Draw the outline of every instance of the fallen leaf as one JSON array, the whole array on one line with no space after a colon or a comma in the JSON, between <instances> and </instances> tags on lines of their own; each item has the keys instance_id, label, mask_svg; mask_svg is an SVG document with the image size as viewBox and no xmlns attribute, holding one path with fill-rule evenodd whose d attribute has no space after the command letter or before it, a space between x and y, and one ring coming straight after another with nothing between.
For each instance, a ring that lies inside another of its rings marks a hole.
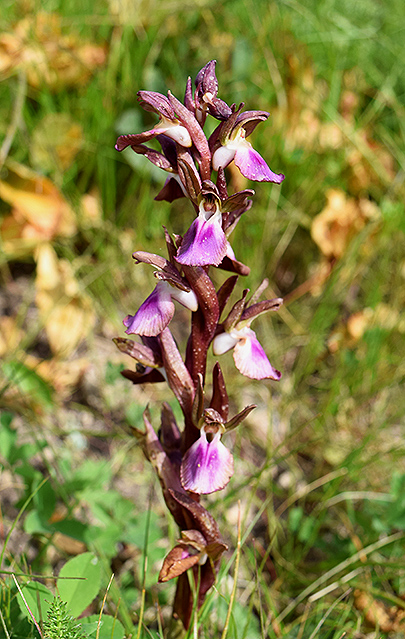
<instances>
[{"instance_id":1,"label":"fallen leaf","mask_svg":"<svg viewBox=\"0 0 405 639\"><path fill-rule=\"evenodd\" d=\"M59 532L53 534L52 540L52 544L61 551L68 554L76 556L86 551L87 547L85 543L75 539L67 535L63 534Z\"/></svg>"},{"instance_id":2,"label":"fallen leaf","mask_svg":"<svg viewBox=\"0 0 405 639\"><path fill-rule=\"evenodd\" d=\"M347 323L347 330L349 335L353 340L357 341L361 339L366 329L369 327L373 317L373 312L371 308L366 308L353 314L348 318Z\"/></svg>"},{"instance_id":3,"label":"fallen leaf","mask_svg":"<svg viewBox=\"0 0 405 639\"><path fill-rule=\"evenodd\" d=\"M0 33L0 71L3 75L14 73L16 69L23 69L26 74L28 83L33 87L38 88L45 84L53 90L58 90L62 87L86 84L94 70L103 65L106 59L106 47L87 42L83 42L81 36L70 28L69 33L64 33L62 26L62 17L55 13L38 12L27 16L16 24L12 33Z\"/></svg>"},{"instance_id":4,"label":"fallen leaf","mask_svg":"<svg viewBox=\"0 0 405 639\"><path fill-rule=\"evenodd\" d=\"M83 195L81 199L81 212L82 216L80 220L81 226L85 228L94 227L100 227L102 220L102 206L100 194L97 189L93 189L90 193Z\"/></svg>"},{"instance_id":5,"label":"fallen leaf","mask_svg":"<svg viewBox=\"0 0 405 639\"><path fill-rule=\"evenodd\" d=\"M378 207L369 200L364 198L357 200L353 198L348 198L342 190L338 189L329 189L326 193L327 203L324 209L313 219L311 229L311 236L322 252L329 259L337 259L341 258L351 240L364 226L366 221L378 215Z\"/></svg>"},{"instance_id":6,"label":"fallen leaf","mask_svg":"<svg viewBox=\"0 0 405 639\"><path fill-rule=\"evenodd\" d=\"M75 234L77 229L74 212L55 185L50 180L15 162L10 162L6 165L9 170L7 180L0 180L0 198L12 206L11 214L5 217L0 226L0 233L4 252L9 256L15 257L31 253L33 249L40 241L52 239L57 236L69 237Z\"/></svg>"},{"instance_id":7,"label":"fallen leaf","mask_svg":"<svg viewBox=\"0 0 405 639\"><path fill-rule=\"evenodd\" d=\"M376 599L370 594L357 588L354 592L354 597L355 607L359 610L364 613L365 618L370 625L384 632L395 632L405 629L405 611L397 608L396 606L389 608L381 601Z\"/></svg>"},{"instance_id":8,"label":"fallen leaf","mask_svg":"<svg viewBox=\"0 0 405 639\"><path fill-rule=\"evenodd\" d=\"M0 317L0 357L4 357L6 354L15 352L20 346L24 333L17 325L15 318L8 316Z\"/></svg>"},{"instance_id":9,"label":"fallen leaf","mask_svg":"<svg viewBox=\"0 0 405 639\"><path fill-rule=\"evenodd\" d=\"M58 399L62 400L67 399L78 386L85 373L89 366L89 361L86 357L66 360L61 360L57 358L42 360L32 355L27 355L24 361L27 366L36 371L47 382L51 383L57 394Z\"/></svg>"},{"instance_id":10,"label":"fallen leaf","mask_svg":"<svg viewBox=\"0 0 405 639\"><path fill-rule=\"evenodd\" d=\"M95 316L90 298L80 290L79 285L74 276L72 266L68 261L63 259L59 260L51 244L45 243L37 247L35 258L37 263L37 273L35 282L36 290L36 303L45 328L50 347L53 353L65 357L71 353L76 347L91 331L95 322Z\"/></svg>"}]
</instances>

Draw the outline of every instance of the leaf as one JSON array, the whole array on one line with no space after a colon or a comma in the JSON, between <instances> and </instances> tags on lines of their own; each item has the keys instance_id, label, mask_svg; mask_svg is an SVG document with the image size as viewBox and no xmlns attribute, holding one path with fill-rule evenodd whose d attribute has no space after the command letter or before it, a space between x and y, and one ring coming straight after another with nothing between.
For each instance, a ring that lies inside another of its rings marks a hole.
<instances>
[{"instance_id":1,"label":"leaf","mask_svg":"<svg viewBox=\"0 0 405 639\"><path fill-rule=\"evenodd\" d=\"M24 333L19 327L14 317L8 316L0 317L0 358L8 353L15 353L19 347L23 339Z\"/></svg>"},{"instance_id":2,"label":"leaf","mask_svg":"<svg viewBox=\"0 0 405 639\"><path fill-rule=\"evenodd\" d=\"M364 226L367 220L374 218L378 215L378 211L377 206L368 200L364 199L355 200L354 198L347 198L346 194L340 189L329 189L326 194L327 199L327 203L325 207L313 220L311 230L311 236L325 256L330 259L342 257L350 241Z\"/></svg>"},{"instance_id":3,"label":"leaf","mask_svg":"<svg viewBox=\"0 0 405 639\"><path fill-rule=\"evenodd\" d=\"M46 534L51 532L51 527L43 519L40 514L37 510L33 510L27 515L24 521L24 530L27 534L32 535L41 533L42 534Z\"/></svg>"},{"instance_id":4,"label":"leaf","mask_svg":"<svg viewBox=\"0 0 405 639\"><path fill-rule=\"evenodd\" d=\"M38 89L44 84L54 90L67 86L84 85L89 79L93 71L104 64L106 57L106 52L104 47L87 42L83 42L82 37L69 26L69 32L65 35L62 29L62 17L55 13L41 11L27 15L14 26L12 33L0 33L0 71L4 74L10 74L16 69L22 69L26 73L28 83Z\"/></svg>"},{"instance_id":5,"label":"leaf","mask_svg":"<svg viewBox=\"0 0 405 639\"><path fill-rule=\"evenodd\" d=\"M52 387L45 382L36 372L31 370L22 363L14 360L10 362L5 362L2 366L3 373L7 379L15 385L22 394L31 401L39 404L48 409L52 408L54 404L52 399L53 391Z\"/></svg>"},{"instance_id":6,"label":"leaf","mask_svg":"<svg viewBox=\"0 0 405 639\"><path fill-rule=\"evenodd\" d=\"M5 217L0 226L0 231L3 244L2 248L6 254L16 256L32 253L33 249L40 241L52 239L57 236L71 237L76 231L76 222L74 212L55 185L48 179L15 162L7 161L8 177L7 181L0 180L0 197L12 207L11 215Z\"/></svg>"},{"instance_id":7,"label":"leaf","mask_svg":"<svg viewBox=\"0 0 405 639\"><path fill-rule=\"evenodd\" d=\"M99 635L99 639L124 639L125 631L123 626L119 620L109 615L103 615L101 618L100 630ZM96 637L97 630L99 619L99 615L91 615L81 620L82 628L90 638Z\"/></svg>"},{"instance_id":8,"label":"leaf","mask_svg":"<svg viewBox=\"0 0 405 639\"><path fill-rule=\"evenodd\" d=\"M16 442L17 436L17 431L11 428L10 427L13 417L11 413L5 412L0 415L0 453L2 458L6 460L10 461L10 453L14 450Z\"/></svg>"},{"instance_id":9,"label":"leaf","mask_svg":"<svg viewBox=\"0 0 405 639\"><path fill-rule=\"evenodd\" d=\"M59 574L58 583L59 594L62 600L67 602L72 615L76 617L81 614L86 607L90 604L99 592L101 581L101 565L97 557L92 552L86 552L70 560L64 565ZM72 577L72 579L60 579L63 577Z\"/></svg>"},{"instance_id":10,"label":"leaf","mask_svg":"<svg viewBox=\"0 0 405 639\"><path fill-rule=\"evenodd\" d=\"M66 260L58 260L56 253L50 244L42 244L38 249L36 255L37 264L36 291L36 302L41 318L44 323L50 346L54 353L60 356L67 356L74 350L81 340L85 338L93 327L95 322L95 316L90 299L85 293L81 291L78 283L74 276L71 264Z\"/></svg>"},{"instance_id":11,"label":"leaf","mask_svg":"<svg viewBox=\"0 0 405 639\"><path fill-rule=\"evenodd\" d=\"M42 584L38 582L29 582L21 587L24 597L35 619L39 623L46 618L47 613L53 600L53 594ZM17 599L22 613L31 620L31 616L24 601L19 592L17 593Z\"/></svg>"}]
</instances>

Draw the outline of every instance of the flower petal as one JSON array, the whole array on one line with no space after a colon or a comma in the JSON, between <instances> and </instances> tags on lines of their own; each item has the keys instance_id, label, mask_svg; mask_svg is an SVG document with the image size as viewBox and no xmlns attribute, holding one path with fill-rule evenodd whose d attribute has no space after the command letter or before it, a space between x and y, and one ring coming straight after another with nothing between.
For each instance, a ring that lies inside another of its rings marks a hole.
<instances>
[{"instance_id":1,"label":"flower petal","mask_svg":"<svg viewBox=\"0 0 405 639\"><path fill-rule=\"evenodd\" d=\"M194 291L190 290L189 291L185 291L172 287L171 293L171 297L177 301L181 304L186 308L194 312L198 310L198 301Z\"/></svg>"},{"instance_id":2,"label":"flower petal","mask_svg":"<svg viewBox=\"0 0 405 639\"><path fill-rule=\"evenodd\" d=\"M215 150L213 154L212 161L213 170L218 171L219 167L224 168L228 166L230 162L234 159L235 155L235 148L230 148L227 146L221 146L216 150Z\"/></svg>"},{"instance_id":3,"label":"flower petal","mask_svg":"<svg viewBox=\"0 0 405 639\"><path fill-rule=\"evenodd\" d=\"M212 343L213 350L213 354L217 356L225 353L235 347L238 342L238 338L232 336L229 332L224 332L217 335L214 339Z\"/></svg>"},{"instance_id":4,"label":"flower petal","mask_svg":"<svg viewBox=\"0 0 405 639\"><path fill-rule=\"evenodd\" d=\"M244 177L254 181L267 181L279 184L283 181L285 176L282 174L277 174L272 171L258 152L254 150L248 142L239 145L235 153L234 162L241 172Z\"/></svg>"},{"instance_id":5,"label":"flower petal","mask_svg":"<svg viewBox=\"0 0 405 639\"><path fill-rule=\"evenodd\" d=\"M129 315L123 320L123 324L128 328L124 331L128 334L134 334L150 336L155 336L161 333L171 320L174 314L175 308L170 295L169 285L165 282L159 282L153 291L140 307L134 316Z\"/></svg>"},{"instance_id":6,"label":"flower petal","mask_svg":"<svg viewBox=\"0 0 405 639\"><path fill-rule=\"evenodd\" d=\"M219 265L226 254L227 250L227 241L221 225L221 216L215 213L208 221L201 214L196 218L184 236L176 259L179 263L191 266Z\"/></svg>"},{"instance_id":7,"label":"flower petal","mask_svg":"<svg viewBox=\"0 0 405 639\"><path fill-rule=\"evenodd\" d=\"M239 340L234 349L233 354L236 367L242 374L250 378L259 380L269 378L278 381L281 377L281 373L272 366L269 361L253 330L245 328L243 338Z\"/></svg>"},{"instance_id":8,"label":"flower petal","mask_svg":"<svg viewBox=\"0 0 405 639\"><path fill-rule=\"evenodd\" d=\"M233 474L233 458L231 453L220 441L221 432L219 431L215 434L211 442L208 443L204 427L201 430L200 438L188 449L183 458L180 472L181 482L184 489L199 494L208 494L220 490L226 486Z\"/></svg>"}]
</instances>

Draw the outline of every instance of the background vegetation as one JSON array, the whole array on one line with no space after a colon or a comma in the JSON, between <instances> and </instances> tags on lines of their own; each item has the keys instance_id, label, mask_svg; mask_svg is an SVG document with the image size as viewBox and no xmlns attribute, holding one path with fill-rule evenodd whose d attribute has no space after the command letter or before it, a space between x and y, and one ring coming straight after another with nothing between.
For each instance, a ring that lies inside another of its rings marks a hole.
<instances>
[{"instance_id":1,"label":"background vegetation","mask_svg":"<svg viewBox=\"0 0 405 639\"><path fill-rule=\"evenodd\" d=\"M19 589L48 637L163 637L170 610L173 584L156 585L160 564L178 533L166 515L157 483L130 434L149 401L156 424L161 400L173 401L165 386L133 387L118 375L127 364L110 339L123 334L122 317L134 312L151 288L151 271L130 261L133 249L163 251L162 223L177 233L189 227L191 210L182 199L171 205L152 201L164 179L144 158L114 151L116 134L144 131L154 119L137 107L136 90L145 89L183 95L185 79L215 57L222 99L271 112L271 119L256 130L253 141L274 171L287 174L282 187L256 183L255 203L232 237L237 258L253 267L244 285L254 289L267 276L273 292L286 298L278 317L264 318L256 328L273 364L284 373L280 384L252 382L235 373L231 356L221 359L235 411L254 401L258 406L232 441L237 471L227 490L206 498L230 547L218 585L204 607L201 622L205 638L221 635L233 585L239 508L242 521L239 575L228 636L235 639L404 637L405 597L405 470L403 416L405 266L404 169L405 64L403 3L398 0L229 1L125 0L42 0L3 0L0 21L0 237L0 398L1 418L0 441L0 638L39 637ZM180 341L186 316L177 311L175 331ZM237 173L231 173L235 188L248 186ZM87 577L84 596L80 580L63 577ZM81 630L73 620L84 612ZM64 629L52 636L49 624Z\"/></svg>"}]
</instances>

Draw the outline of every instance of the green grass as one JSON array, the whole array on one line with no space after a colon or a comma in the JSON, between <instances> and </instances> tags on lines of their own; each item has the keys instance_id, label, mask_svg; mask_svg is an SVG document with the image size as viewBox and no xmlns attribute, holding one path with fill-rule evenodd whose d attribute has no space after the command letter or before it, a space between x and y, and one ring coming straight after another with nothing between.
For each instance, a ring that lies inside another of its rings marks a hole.
<instances>
[{"instance_id":1,"label":"green grass","mask_svg":"<svg viewBox=\"0 0 405 639\"><path fill-rule=\"evenodd\" d=\"M0 20L0 32L12 33L18 21L42 11L61 14L61 33L106 47L105 63L82 85L34 88L17 69L3 72L0 88L0 144L10 142L0 177L6 181L15 160L48 176L72 206L79 222L76 234L51 240L57 256L70 262L81 293L87 296L95 312L95 327L64 363L72 368L83 357L85 367L72 386L62 384L60 367L55 378L45 379L40 363L54 360L35 303L35 261L33 251L22 256L0 253L1 314L15 318L22 335L2 356L0 384L0 535L4 543L0 579L0 639L39 637L19 599L12 571L22 589L32 572L55 594L60 567L81 548L95 553L102 565L100 588L89 612L98 616L112 572L115 576L107 594L105 612L120 621L113 636L160 637L169 617L173 584L156 585L161 560L179 534L167 517L159 487L128 430L137 424L148 401L156 425L161 401L174 401L164 385L132 389L119 374L125 359L115 351L110 337L123 334L121 319L145 298L153 281L150 268L133 265L132 250L163 251L162 224L177 233L189 225L191 212L184 199L170 205L152 201L164 181L148 165L113 150L117 133L144 130L155 120L137 106L136 91L146 89L183 95L185 79L216 57L221 98L271 112L271 118L254 132L254 144L275 171L287 174L282 188L257 183L254 206L242 219L232 239L237 258L253 267L250 276L238 284L253 289L267 276L274 294L288 298L280 314L258 321L254 326L273 364L284 373L279 385L247 381L236 373L231 355L221 359L234 412L253 402L259 406L227 441L234 451L237 472L225 492L204 499L218 520L229 548L218 581L201 613L202 637L221 636L232 594L239 500L241 515L241 547L237 586L227 636L233 639L402 637L400 618L404 607L405 463L403 434L404 326L404 64L402 4L397 0L351 3L328 0L272 3L232 0L217 6L209 0L193 3L140 3L136 12L123 3L117 16L114 2L53 2L5 3ZM324 257L311 237L312 219L324 208L329 188L339 188L350 198L373 201L378 211L356 232L326 281L317 288L309 285ZM67 114L83 130L81 150L67 169L35 163L33 141L45 118L54 113ZM80 209L81 197L96 188L103 212L97 224L87 221ZM349 318L363 311L369 320L362 335L352 337ZM0 217L9 214L10 204L0 201ZM369 605L361 604L361 592L369 596ZM95 638L97 625L85 631Z\"/></svg>"}]
</instances>

